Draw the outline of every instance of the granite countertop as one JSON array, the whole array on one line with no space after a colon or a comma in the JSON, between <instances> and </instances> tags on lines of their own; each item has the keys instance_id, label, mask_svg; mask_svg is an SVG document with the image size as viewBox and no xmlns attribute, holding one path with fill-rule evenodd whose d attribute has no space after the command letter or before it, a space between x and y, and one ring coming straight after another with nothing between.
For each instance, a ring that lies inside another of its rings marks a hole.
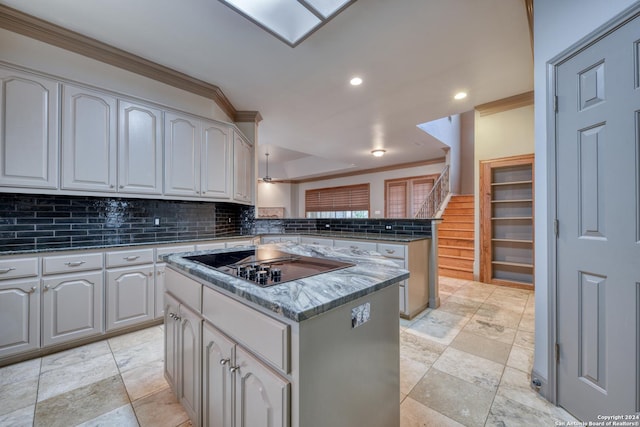
<instances>
[{"instance_id":1,"label":"granite countertop","mask_svg":"<svg viewBox=\"0 0 640 427\"><path fill-rule=\"evenodd\" d=\"M372 240L398 242L409 242L427 239L431 239L431 236L424 235L398 234L366 233L368 232L358 233L353 233L329 231L330 232L315 231L317 232L286 233L270 233L273 234L288 234L306 236L314 236L326 238L340 238L360 240ZM264 233L261 235L269 235L269 233Z\"/></svg>"},{"instance_id":2,"label":"granite countertop","mask_svg":"<svg viewBox=\"0 0 640 427\"><path fill-rule=\"evenodd\" d=\"M184 259L184 256L199 255L209 253L230 252L234 249L225 249L164 255L160 258L178 271L183 271L201 279L207 287L223 289L286 318L299 322L313 317L408 278L410 272L400 268L392 261L386 259L376 252L347 248L336 248L317 245L305 245L290 243L279 243L271 245L281 251L304 256L321 256L355 264L355 266L263 288L245 280L230 276L200 264Z\"/></svg>"},{"instance_id":3,"label":"granite countertop","mask_svg":"<svg viewBox=\"0 0 640 427\"><path fill-rule=\"evenodd\" d=\"M258 236L254 235L231 235L212 238L198 239L173 240L169 241L157 242L124 243L120 244L106 244L86 246L74 247L46 248L41 248L25 250L5 251L0 250L0 256L27 254L35 254L59 252L66 251L78 251L102 249L108 249L135 248L147 246L153 247L190 244L195 244L208 242L251 239Z\"/></svg>"}]
</instances>

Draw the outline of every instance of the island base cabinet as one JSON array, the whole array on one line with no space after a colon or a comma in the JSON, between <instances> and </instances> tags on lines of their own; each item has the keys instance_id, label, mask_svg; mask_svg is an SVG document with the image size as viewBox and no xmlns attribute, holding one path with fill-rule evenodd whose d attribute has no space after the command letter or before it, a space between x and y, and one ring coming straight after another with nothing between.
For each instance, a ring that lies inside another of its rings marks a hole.
<instances>
[{"instance_id":1,"label":"island base cabinet","mask_svg":"<svg viewBox=\"0 0 640 427\"><path fill-rule=\"evenodd\" d=\"M43 345L51 345L99 334L103 332L103 275L101 271L90 273L85 272L51 277L42 280L43 303Z\"/></svg>"},{"instance_id":2,"label":"island base cabinet","mask_svg":"<svg viewBox=\"0 0 640 427\"><path fill-rule=\"evenodd\" d=\"M166 294L165 313L165 376L176 396L195 426L200 426L201 406L201 349L202 319L194 312L170 296Z\"/></svg>"},{"instance_id":3,"label":"island base cabinet","mask_svg":"<svg viewBox=\"0 0 640 427\"><path fill-rule=\"evenodd\" d=\"M238 427L242 426L261 427L289 427L290 383L278 375L232 340L205 322L203 330L203 426L208 427Z\"/></svg>"},{"instance_id":4,"label":"island base cabinet","mask_svg":"<svg viewBox=\"0 0 640 427\"><path fill-rule=\"evenodd\" d=\"M40 338L40 315L40 306L39 281L34 279L0 282L0 326L0 357L7 356L39 348Z\"/></svg>"},{"instance_id":5,"label":"island base cabinet","mask_svg":"<svg viewBox=\"0 0 640 427\"><path fill-rule=\"evenodd\" d=\"M154 319L155 302L154 297L154 265L149 265L107 270L106 274L107 280L107 331L133 325Z\"/></svg>"}]
</instances>

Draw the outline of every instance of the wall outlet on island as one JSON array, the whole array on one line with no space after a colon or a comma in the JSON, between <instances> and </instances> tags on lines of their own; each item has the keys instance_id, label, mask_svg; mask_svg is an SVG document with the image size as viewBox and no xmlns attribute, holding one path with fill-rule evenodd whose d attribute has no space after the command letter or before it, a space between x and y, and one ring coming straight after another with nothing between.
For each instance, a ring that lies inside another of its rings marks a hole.
<instances>
[{"instance_id":1,"label":"wall outlet on island","mask_svg":"<svg viewBox=\"0 0 640 427\"><path fill-rule=\"evenodd\" d=\"M325 224L325 228L330 228L330 224Z\"/></svg>"},{"instance_id":2,"label":"wall outlet on island","mask_svg":"<svg viewBox=\"0 0 640 427\"><path fill-rule=\"evenodd\" d=\"M156 217L154 219L154 226L159 226L160 224L160 218Z\"/></svg>"},{"instance_id":3,"label":"wall outlet on island","mask_svg":"<svg viewBox=\"0 0 640 427\"><path fill-rule=\"evenodd\" d=\"M392 226L390 225L385 225L385 230L392 230Z\"/></svg>"}]
</instances>

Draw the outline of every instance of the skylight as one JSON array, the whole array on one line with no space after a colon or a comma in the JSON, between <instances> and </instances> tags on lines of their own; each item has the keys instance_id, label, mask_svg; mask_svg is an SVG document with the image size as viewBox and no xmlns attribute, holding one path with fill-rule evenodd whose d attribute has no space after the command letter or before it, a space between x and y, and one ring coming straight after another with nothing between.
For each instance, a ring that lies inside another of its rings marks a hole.
<instances>
[{"instance_id":1,"label":"skylight","mask_svg":"<svg viewBox=\"0 0 640 427\"><path fill-rule=\"evenodd\" d=\"M351 4L357 0L218 0L220 1L292 47L297 45Z\"/></svg>"}]
</instances>

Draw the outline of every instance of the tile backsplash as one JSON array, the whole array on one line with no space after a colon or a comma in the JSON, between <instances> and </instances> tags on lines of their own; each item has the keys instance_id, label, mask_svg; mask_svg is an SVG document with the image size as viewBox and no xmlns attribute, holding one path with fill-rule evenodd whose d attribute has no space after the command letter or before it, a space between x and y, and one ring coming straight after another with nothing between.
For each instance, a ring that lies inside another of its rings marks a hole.
<instances>
[{"instance_id":1,"label":"tile backsplash","mask_svg":"<svg viewBox=\"0 0 640 427\"><path fill-rule=\"evenodd\" d=\"M44 195L0 194L0 251L11 251L120 245L146 243L156 243L195 239L206 239L243 234L242 219L253 215L253 207L230 203L221 203L97 197ZM160 223L155 225L155 219Z\"/></svg>"},{"instance_id":2,"label":"tile backsplash","mask_svg":"<svg viewBox=\"0 0 640 427\"><path fill-rule=\"evenodd\" d=\"M248 234L275 234L318 233L347 234L360 233L386 235L394 235L431 236L432 219L302 219L253 219L253 230Z\"/></svg>"}]
</instances>

